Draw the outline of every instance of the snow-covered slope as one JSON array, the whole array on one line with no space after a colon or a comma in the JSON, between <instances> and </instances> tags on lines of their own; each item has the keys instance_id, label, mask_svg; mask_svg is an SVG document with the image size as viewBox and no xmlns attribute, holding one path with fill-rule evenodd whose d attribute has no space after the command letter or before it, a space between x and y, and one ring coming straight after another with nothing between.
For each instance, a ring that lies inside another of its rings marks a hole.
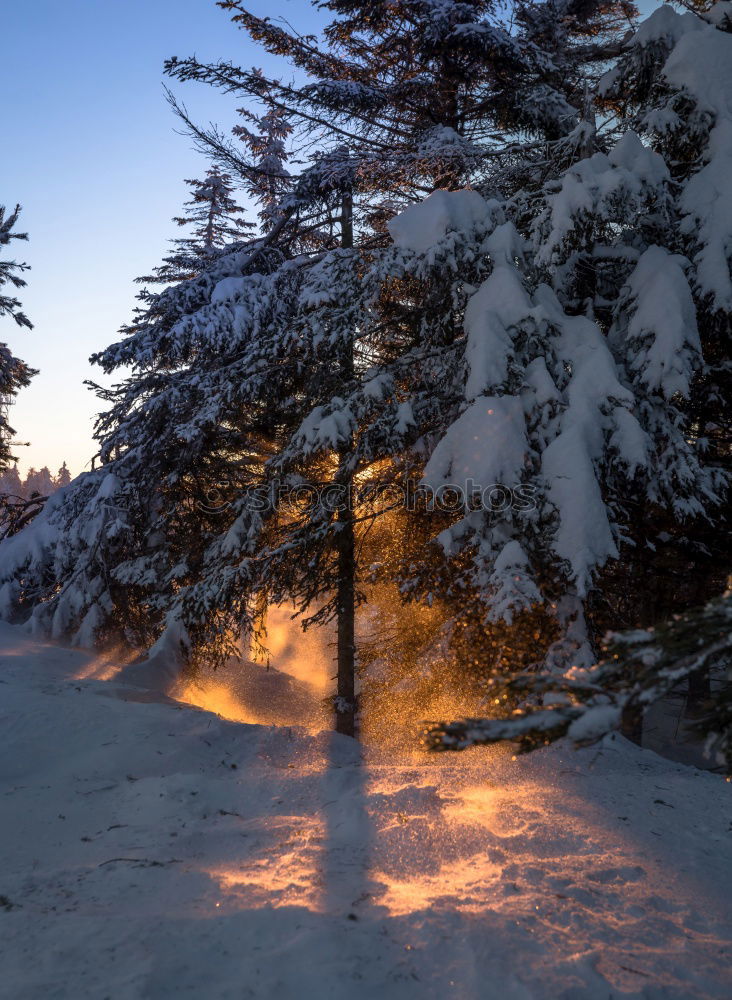
<instances>
[{"instance_id":1,"label":"snow-covered slope","mask_svg":"<svg viewBox=\"0 0 732 1000\"><path fill-rule=\"evenodd\" d=\"M717 776L669 762L617 740L596 751L553 750L515 761L505 751L471 751L461 756L412 756L389 762L340 738L290 729L241 724L110 681L74 679L90 670L87 654L37 643L10 626L0 626L0 995L17 1000L136 1000L140 998L412 998L453 997L489 1000L729 997L732 929L732 787Z\"/></svg>"}]
</instances>

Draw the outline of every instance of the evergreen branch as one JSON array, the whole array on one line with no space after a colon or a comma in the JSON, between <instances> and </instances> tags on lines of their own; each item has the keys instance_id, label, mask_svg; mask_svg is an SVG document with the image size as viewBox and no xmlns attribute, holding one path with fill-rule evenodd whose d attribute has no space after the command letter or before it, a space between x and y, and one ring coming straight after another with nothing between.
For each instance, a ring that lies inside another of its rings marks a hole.
<instances>
[{"instance_id":1,"label":"evergreen branch","mask_svg":"<svg viewBox=\"0 0 732 1000\"><path fill-rule=\"evenodd\" d=\"M181 60L174 57L165 62L164 66L166 74L182 81L193 80L211 83L221 88L226 92L241 92L257 98L269 106L297 117L306 123L354 142L364 142L385 151L391 148L388 143L360 133L346 130L332 120L305 110L303 106L315 105L323 110L331 110L323 103L311 98L307 99L296 89L269 78L245 71L228 63L205 65L192 58ZM372 128L375 122L350 111L348 116L360 121Z\"/></svg>"},{"instance_id":2,"label":"evergreen branch","mask_svg":"<svg viewBox=\"0 0 732 1000\"><path fill-rule=\"evenodd\" d=\"M720 599L680 615L654 629L609 634L604 645L606 658L588 671L572 670L563 675L521 674L494 685L501 703L514 703L518 700L530 704L503 718L458 720L434 725L425 734L426 743L432 750L460 750L472 746L508 741L517 743L520 752L527 752L566 736L579 746L594 743L620 726L622 719L637 716L691 676L710 668L720 673L722 689L695 727L709 738L710 747L732 767L732 595L727 594Z\"/></svg>"}]
</instances>

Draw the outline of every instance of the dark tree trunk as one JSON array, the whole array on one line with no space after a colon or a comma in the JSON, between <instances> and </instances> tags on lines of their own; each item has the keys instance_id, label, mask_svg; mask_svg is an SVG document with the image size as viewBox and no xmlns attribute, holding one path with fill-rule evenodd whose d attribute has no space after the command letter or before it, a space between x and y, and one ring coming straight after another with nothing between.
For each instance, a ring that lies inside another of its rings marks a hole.
<instances>
[{"instance_id":1,"label":"dark tree trunk","mask_svg":"<svg viewBox=\"0 0 732 1000\"><path fill-rule=\"evenodd\" d=\"M339 513L337 616L337 677L336 732L355 737L355 552L353 518L350 508Z\"/></svg>"},{"instance_id":2,"label":"dark tree trunk","mask_svg":"<svg viewBox=\"0 0 732 1000\"><path fill-rule=\"evenodd\" d=\"M639 746L642 746L643 726L643 711L635 705L624 709L622 714L620 731L625 738Z\"/></svg>"},{"instance_id":3,"label":"dark tree trunk","mask_svg":"<svg viewBox=\"0 0 732 1000\"><path fill-rule=\"evenodd\" d=\"M698 711L711 697L711 683L710 674L708 669L703 669L689 675L688 682L688 708L692 711Z\"/></svg>"},{"instance_id":4,"label":"dark tree trunk","mask_svg":"<svg viewBox=\"0 0 732 1000\"><path fill-rule=\"evenodd\" d=\"M336 732L353 737L356 735L355 670L355 617L356 595L355 581L356 567L354 520L352 506L352 474L348 471L344 472L343 466L350 458L350 447L341 456L341 468L339 472L339 484L343 489L342 508L338 513L338 533L337 548L338 568L337 591L337 667ZM352 195L345 193L342 203L341 228L341 244L344 249L351 249L353 245ZM350 337L343 354L341 375L343 384L347 385L352 381L354 373L353 342Z\"/></svg>"}]
</instances>

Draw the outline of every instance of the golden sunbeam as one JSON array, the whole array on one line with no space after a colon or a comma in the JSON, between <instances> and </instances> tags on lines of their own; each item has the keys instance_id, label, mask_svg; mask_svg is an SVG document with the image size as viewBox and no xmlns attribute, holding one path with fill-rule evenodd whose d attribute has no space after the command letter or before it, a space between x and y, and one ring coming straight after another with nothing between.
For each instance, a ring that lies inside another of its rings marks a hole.
<instances>
[{"instance_id":1,"label":"golden sunbeam","mask_svg":"<svg viewBox=\"0 0 732 1000\"><path fill-rule=\"evenodd\" d=\"M207 680L202 682L191 680L176 690L174 695L177 700L198 707L232 721L251 724L258 724L261 720L255 712L248 709L227 684Z\"/></svg>"},{"instance_id":2,"label":"golden sunbeam","mask_svg":"<svg viewBox=\"0 0 732 1000\"><path fill-rule=\"evenodd\" d=\"M211 867L205 871L217 885L218 897L214 905L216 909L236 910L263 907L303 907L313 912L322 911L322 889L319 863L324 833L324 823L317 817L281 817L268 821L267 834L269 845L266 857L249 859L245 862Z\"/></svg>"},{"instance_id":3,"label":"golden sunbeam","mask_svg":"<svg viewBox=\"0 0 732 1000\"><path fill-rule=\"evenodd\" d=\"M138 654L122 647L116 647L104 651L85 664L74 676L74 680L92 680L109 681L116 677L135 659Z\"/></svg>"}]
</instances>

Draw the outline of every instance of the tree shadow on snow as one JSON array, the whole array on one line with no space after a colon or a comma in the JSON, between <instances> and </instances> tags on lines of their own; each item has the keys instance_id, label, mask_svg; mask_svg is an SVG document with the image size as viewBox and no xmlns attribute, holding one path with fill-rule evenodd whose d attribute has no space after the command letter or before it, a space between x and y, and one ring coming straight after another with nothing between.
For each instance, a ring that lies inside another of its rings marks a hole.
<instances>
[{"instance_id":1,"label":"tree shadow on snow","mask_svg":"<svg viewBox=\"0 0 732 1000\"><path fill-rule=\"evenodd\" d=\"M334 733L322 733L319 738L324 742L324 768L321 778L321 812L324 825L322 851L322 909L327 915L355 922L369 915L381 887L371 875L375 831L368 807L368 770L363 746L354 740Z\"/></svg>"}]
</instances>

